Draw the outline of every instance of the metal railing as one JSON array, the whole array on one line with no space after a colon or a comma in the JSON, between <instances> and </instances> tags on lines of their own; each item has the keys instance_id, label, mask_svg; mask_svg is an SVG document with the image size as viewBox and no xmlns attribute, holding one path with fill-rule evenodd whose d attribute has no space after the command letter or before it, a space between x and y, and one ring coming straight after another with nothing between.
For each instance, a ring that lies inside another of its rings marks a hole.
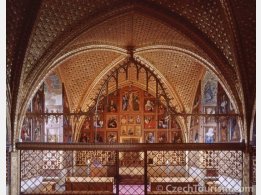
<instances>
[{"instance_id":1,"label":"metal railing","mask_svg":"<svg viewBox=\"0 0 261 195\"><path fill-rule=\"evenodd\" d=\"M17 149L20 150L20 194L130 194L217 194L239 194L243 186L242 180L243 176L243 152L245 148L245 143L209 144L102 144L90 145L86 144L26 143L17 143Z\"/></svg>"}]
</instances>

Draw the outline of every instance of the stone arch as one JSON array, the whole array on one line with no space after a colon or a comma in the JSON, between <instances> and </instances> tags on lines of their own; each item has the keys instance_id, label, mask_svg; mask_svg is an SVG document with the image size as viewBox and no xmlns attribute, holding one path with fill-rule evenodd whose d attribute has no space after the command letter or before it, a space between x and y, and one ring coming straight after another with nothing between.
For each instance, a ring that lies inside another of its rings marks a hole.
<instances>
[{"instance_id":1,"label":"stone arch","mask_svg":"<svg viewBox=\"0 0 261 195\"><path fill-rule=\"evenodd\" d=\"M16 111L20 113L15 123L16 125L15 129L20 129L21 125L28 101L44 78L53 68L61 52L67 44L71 42L78 36L87 29L92 27L111 17L117 17L127 12L137 12L160 21L178 30L183 33L199 46L209 57L213 62L213 71L222 78L223 84L225 89L229 90L229 94L236 103L239 112L242 112L243 107L240 103L240 96L236 91L242 92L243 89L237 89L238 86L234 85L229 78L229 74L224 71L225 69L229 69L228 73L229 72L233 72L229 65L227 66L228 62L222 53L216 48L212 42L208 39L197 29L186 21L180 16L176 14L164 13L163 10L159 11L159 10L147 5L137 3L133 6L125 5L118 9L112 10L93 19L84 21L81 25L77 26L73 32L64 35L58 39L56 43L52 44L52 46L46 54L42 58L35 70L30 74L30 79L32 79L31 86L26 86L24 93L24 97L20 98L22 103L20 108ZM20 135L17 132L16 135ZM25 83L28 81L27 79Z\"/></svg>"}]
</instances>

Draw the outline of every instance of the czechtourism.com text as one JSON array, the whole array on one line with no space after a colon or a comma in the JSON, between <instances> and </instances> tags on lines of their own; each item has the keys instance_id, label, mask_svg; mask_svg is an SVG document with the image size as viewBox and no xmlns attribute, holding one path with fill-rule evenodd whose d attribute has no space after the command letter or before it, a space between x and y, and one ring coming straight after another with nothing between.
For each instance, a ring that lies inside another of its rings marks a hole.
<instances>
[{"instance_id":1,"label":"czechtourism.com text","mask_svg":"<svg viewBox=\"0 0 261 195\"><path fill-rule=\"evenodd\" d=\"M214 192L231 193L249 192L255 192L255 188L251 187L231 188L225 187L215 187L217 186L208 187L208 188L196 185L191 185L180 187L182 186L175 186L170 184L165 186L159 185L157 187L157 191L177 192Z\"/></svg>"}]
</instances>

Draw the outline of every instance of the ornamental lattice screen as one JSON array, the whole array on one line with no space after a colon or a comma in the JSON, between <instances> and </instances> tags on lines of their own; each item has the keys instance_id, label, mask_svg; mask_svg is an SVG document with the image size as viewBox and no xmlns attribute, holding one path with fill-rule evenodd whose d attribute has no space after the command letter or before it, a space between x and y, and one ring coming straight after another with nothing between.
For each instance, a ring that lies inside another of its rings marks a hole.
<instances>
[{"instance_id":1,"label":"ornamental lattice screen","mask_svg":"<svg viewBox=\"0 0 261 195\"><path fill-rule=\"evenodd\" d=\"M217 194L238 194L243 186L242 180L243 176L243 153L244 143L224 144L116 144L112 145L100 144L96 145L76 144L38 144L20 143L16 146L21 152L21 163L20 194L103 194L151 194L160 193L183 194L189 193Z\"/></svg>"}]
</instances>

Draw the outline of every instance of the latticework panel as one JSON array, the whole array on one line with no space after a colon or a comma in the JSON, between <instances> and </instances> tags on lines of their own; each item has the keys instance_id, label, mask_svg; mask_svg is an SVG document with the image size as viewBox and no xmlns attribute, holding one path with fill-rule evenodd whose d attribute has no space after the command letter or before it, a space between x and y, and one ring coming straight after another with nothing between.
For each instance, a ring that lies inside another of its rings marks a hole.
<instances>
[{"instance_id":1,"label":"latticework panel","mask_svg":"<svg viewBox=\"0 0 261 195\"><path fill-rule=\"evenodd\" d=\"M144 161L145 155L144 157L144 152L137 152L127 151L125 152L120 152L119 155L119 194L132 194L139 195L144 194L144 184L145 180L144 175Z\"/></svg>"},{"instance_id":2,"label":"latticework panel","mask_svg":"<svg viewBox=\"0 0 261 195\"><path fill-rule=\"evenodd\" d=\"M151 192L161 191L170 192L177 192L173 190L179 187L184 190L185 188L192 193L193 192L216 193L228 192L235 193L241 190L242 184L242 171L243 173L242 164L243 160L242 156L242 152L230 151L167 151L181 155L185 159L185 163L181 164L176 164L171 161L171 156L164 155L165 160L158 164L156 156L164 154L164 151L148 151L148 160L147 175L150 181ZM181 195L185 191L180 191Z\"/></svg>"},{"instance_id":3,"label":"latticework panel","mask_svg":"<svg viewBox=\"0 0 261 195\"><path fill-rule=\"evenodd\" d=\"M39 151L22 151L21 154L21 178L26 179L33 179L34 177L38 177L43 174L43 167L44 163L43 158L43 152Z\"/></svg>"},{"instance_id":4,"label":"latticework panel","mask_svg":"<svg viewBox=\"0 0 261 195\"><path fill-rule=\"evenodd\" d=\"M77 164L79 157L78 152L74 151L65 151L43 150L44 151L36 150L23 150L21 153L21 192L24 194L37 194L55 192L93 191L95 195L95 191L102 191L113 192L113 188L115 173L115 152L95 151L81 151L81 153L86 155L84 164ZM75 153L78 157L75 158ZM106 164L102 163L106 162Z\"/></svg>"},{"instance_id":5,"label":"latticework panel","mask_svg":"<svg viewBox=\"0 0 261 195\"><path fill-rule=\"evenodd\" d=\"M182 166L180 165L185 165L186 161L185 156L186 158L186 156L185 152L181 151L151 151L148 155L149 160L153 161L154 163L155 164L160 166L163 165L168 161L168 163L175 165Z\"/></svg>"},{"instance_id":6,"label":"latticework panel","mask_svg":"<svg viewBox=\"0 0 261 195\"><path fill-rule=\"evenodd\" d=\"M124 195L131 194L148 194L159 193L159 191L177 194L192 193L217 194L224 194L224 192L230 192L227 194L237 194L242 188L242 174L243 170L242 165L243 162L242 151L228 150L224 151L220 150L169 150L153 150L141 149L136 151L121 149L114 151L100 150L62 150L57 150L21 150L21 191L23 194L64 193L68 194L87 193L95 194L97 193L120 194ZM179 192L174 191L175 188L179 188Z\"/></svg>"},{"instance_id":7,"label":"latticework panel","mask_svg":"<svg viewBox=\"0 0 261 195\"><path fill-rule=\"evenodd\" d=\"M242 157L243 157L241 152L237 152L229 151L225 152L225 151L221 153L220 153L218 158L219 160L218 165L219 171L220 169L220 174L228 177L232 177L238 179L242 178L242 174L243 168L241 163Z\"/></svg>"},{"instance_id":8,"label":"latticework panel","mask_svg":"<svg viewBox=\"0 0 261 195\"><path fill-rule=\"evenodd\" d=\"M98 161L102 163L103 164L108 164L106 163L114 164L115 162L115 152L107 151L77 151L76 154L76 165L81 166L86 165L88 161Z\"/></svg>"}]
</instances>

